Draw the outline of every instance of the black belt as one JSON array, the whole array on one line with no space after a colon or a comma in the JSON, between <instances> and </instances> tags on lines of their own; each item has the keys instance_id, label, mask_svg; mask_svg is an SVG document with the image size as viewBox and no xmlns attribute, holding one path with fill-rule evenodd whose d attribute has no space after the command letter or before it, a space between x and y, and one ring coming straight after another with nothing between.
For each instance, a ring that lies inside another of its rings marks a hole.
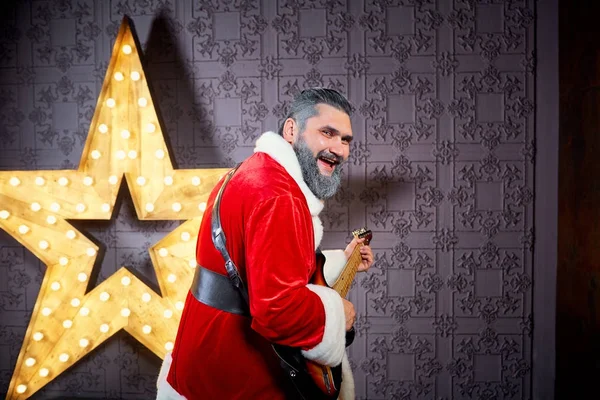
<instances>
[{"instance_id":1,"label":"black belt","mask_svg":"<svg viewBox=\"0 0 600 400\"><path fill-rule=\"evenodd\" d=\"M198 301L211 307L231 313L245 316L249 316L248 307L245 300L237 288L233 285L228 277L198 265L194 277L190 290L196 299Z\"/></svg>"}]
</instances>

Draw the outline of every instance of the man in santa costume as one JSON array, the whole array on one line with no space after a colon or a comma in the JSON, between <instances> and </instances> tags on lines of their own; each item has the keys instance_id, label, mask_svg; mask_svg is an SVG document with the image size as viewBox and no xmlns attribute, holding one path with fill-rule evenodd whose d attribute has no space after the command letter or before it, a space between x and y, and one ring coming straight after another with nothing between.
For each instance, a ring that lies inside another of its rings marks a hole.
<instances>
[{"instance_id":1,"label":"man in santa costume","mask_svg":"<svg viewBox=\"0 0 600 400\"><path fill-rule=\"evenodd\" d=\"M159 375L157 399L270 399L294 399L294 392L271 347L271 342L300 349L305 358L327 366L342 366L343 378L340 397L346 400L354 399L354 382L345 349L345 334L354 324L355 312L352 304L329 287L309 283L316 269L315 252L321 241L324 229L318 215L324 206L324 200L334 195L341 183L341 164L347 160L352 136L350 117L351 106L343 95L332 89L315 88L304 90L294 99L287 117L277 133L267 131L257 140L253 155L242 163L224 188L220 204L220 216L228 253L237 267L248 294L250 316L244 316L208 305L192 290L188 293L172 354L167 354ZM216 249L212 239L211 215L217 192L223 183L222 179L212 192L200 229L197 244L197 260L199 267L227 276L223 255ZM363 240L355 238L344 250L323 251L326 258L324 273L327 283L332 286L355 246ZM366 271L374 263L370 246L361 245L362 263L358 271Z\"/></svg>"}]
</instances>

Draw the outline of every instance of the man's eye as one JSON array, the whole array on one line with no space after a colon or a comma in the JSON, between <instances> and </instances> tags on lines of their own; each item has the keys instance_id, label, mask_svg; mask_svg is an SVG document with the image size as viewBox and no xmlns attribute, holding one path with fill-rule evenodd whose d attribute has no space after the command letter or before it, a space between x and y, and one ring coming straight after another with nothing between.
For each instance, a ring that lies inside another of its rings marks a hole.
<instances>
[{"instance_id":1,"label":"man's eye","mask_svg":"<svg viewBox=\"0 0 600 400\"><path fill-rule=\"evenodd\" d=\"M324 130L323 133L328 136L332 136L332 135L331 131Z\"/></svg>"}]
</instances>

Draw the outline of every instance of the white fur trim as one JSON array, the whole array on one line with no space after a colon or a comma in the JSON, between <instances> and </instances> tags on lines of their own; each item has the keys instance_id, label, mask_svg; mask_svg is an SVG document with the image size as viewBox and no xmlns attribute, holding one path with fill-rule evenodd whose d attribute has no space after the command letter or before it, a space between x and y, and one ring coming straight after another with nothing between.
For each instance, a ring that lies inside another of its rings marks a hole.
<instances>
[{"instance_id":1,"label":"white fur trim","mask_svg":"<svg viewBox=\"0 0 600 400\"><path fill-rule=\"evenodd\" d=\"M166 355L161 367L157 381L157 395L156 400L186 400L186 398L178 393L172 386L168 383L167 378L172 361L172 356L170 351Z\"/></svg>"},{"instance_id":2,"label":"white fur trim","mask_svg":"<svg viewBox=\"0 0 600 400\"><path fill-rule=\"evenodd\" d=\"M318 216L324 207L324 203L314 195L314 194L308 187L303 178L301 168L292 145L287 142L283 137L272 131L269 131L262 134L256 142L254 152L264 152L280 164L297 183L305 197L313 220L313 225L315 240L315 249L320 244L323 234L323 228L320 220Z\"/></svg>"},{"instance_id":3,"label":"white fur trim","mask_svg":"<svg viewBox=\"0 0 600 400\"><path fill-rule=\"evenodd\" d=\"M339 294L332 289L324 286L308 284L307 288L317 294L323 303L325 311L325 327L322 341L312 349L306 351L302 351L303 356L320 364L330 366L336 366L340 364L345 353L345 317L342 299Z\"/></svg>"},{"instance_id":4,"label":"white fur trim","mask_svg":"<svg viewBox=\"0 0 600 400\"><path fill-rule=\"evenodd\" d=\"M337 400L355 400L355 386L353 374L351 367L349 362L347 353L345 353L342 362L342 384L340 390L340 394Z\"/></svg>"},{"instance_id":5,"label":"white fur trim","mask_svg":"<svg viewBox=\"0 0 600 400\"><path fill-rule=\"evenodd\" d=\"M323 250L322 252L326 259L323 269L325 279L328 285L332 287L339 277L341 272L346 264L347 260L344 251L345 250Z\"/></svg>"}]
</instances>

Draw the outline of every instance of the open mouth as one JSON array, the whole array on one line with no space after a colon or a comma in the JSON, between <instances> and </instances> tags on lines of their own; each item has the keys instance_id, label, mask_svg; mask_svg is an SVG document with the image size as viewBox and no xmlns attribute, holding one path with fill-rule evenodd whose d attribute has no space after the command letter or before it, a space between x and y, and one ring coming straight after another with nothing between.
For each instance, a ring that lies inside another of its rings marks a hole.
<instances>
[{"instance_id":1,"label":"open mouth","mask_svg":"<svg viewBox=\"0 0 600 400\"><path fill-rule=\"evenodd\" d=\"M330 158L324 157L319 157L318 160L318 164L321 170L321 172L327 175L331 175L333 172L335 168L339 163L335 160Z\"/></svg>"}]
</instances>

